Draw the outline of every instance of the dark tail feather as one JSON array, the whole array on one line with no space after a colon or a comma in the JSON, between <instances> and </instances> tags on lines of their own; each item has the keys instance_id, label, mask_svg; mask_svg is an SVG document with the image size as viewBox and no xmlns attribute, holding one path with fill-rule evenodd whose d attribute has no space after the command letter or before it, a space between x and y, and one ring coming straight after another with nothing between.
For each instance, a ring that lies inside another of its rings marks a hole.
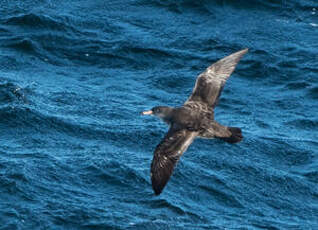
<instances>
[{"instance_id":1,"label":"dark tail feather","mask_svg":"<svg viewBox=\"0 0 318 230\"><path fill-rule=\"evenodd\" d=\"M234 127L228 127L228 130L230 130L232 134L230 137L223 138L221 139L229 143L235 143L240 142L243 138L242 133L240 128Z\"/></svg>"}]
</instances>

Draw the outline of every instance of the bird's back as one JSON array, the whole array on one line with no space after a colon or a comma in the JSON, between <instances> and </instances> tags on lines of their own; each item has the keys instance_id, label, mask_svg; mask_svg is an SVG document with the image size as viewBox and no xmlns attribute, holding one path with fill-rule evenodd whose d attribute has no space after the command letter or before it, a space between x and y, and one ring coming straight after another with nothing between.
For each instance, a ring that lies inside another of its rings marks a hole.
<instances>
[{"instance_id":1,"label":"bird's back","mask_svg":"<svg viewBox=\"0 0 318 230\"><path fill-rule=\"evenodd\" d=\"M198 131L206 128L212 121L213 123L213 111L205 110L198 106L193 106L191 107L187 105L188 106L184 106L176 108L175 109L174 115L172 119L172 123L180 128L185 128L191 131Z\"/></svg>"}]
</instances>

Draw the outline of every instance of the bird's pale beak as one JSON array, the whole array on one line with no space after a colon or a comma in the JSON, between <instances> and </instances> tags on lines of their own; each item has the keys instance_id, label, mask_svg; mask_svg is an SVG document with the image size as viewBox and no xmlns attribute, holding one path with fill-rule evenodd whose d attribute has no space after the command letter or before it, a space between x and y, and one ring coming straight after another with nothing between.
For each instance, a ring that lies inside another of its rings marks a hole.
<instances>
[{"instance_id":1,"label":"bird's pale beak","mask_svg":"<svg viewBox=\"0 0 318 230\"><path fill-rule=\"evenodd\" d=\"M153 114L152 110L148 110L150 111L144 111L140 113L143 115L152 115Z\"/></svg>"}]
</instances>

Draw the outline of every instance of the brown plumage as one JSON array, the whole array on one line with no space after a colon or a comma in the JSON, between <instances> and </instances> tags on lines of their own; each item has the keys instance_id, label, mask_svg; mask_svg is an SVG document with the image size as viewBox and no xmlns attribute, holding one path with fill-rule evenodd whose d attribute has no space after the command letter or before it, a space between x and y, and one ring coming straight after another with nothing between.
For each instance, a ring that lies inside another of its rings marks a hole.
<instances>
[{"instance_id":1,"label":"brown plumage","mask_svg":"<svg viewBox=\"0 0 318 230\"><path fill-rule=\"evenodd\" d=\"M236 143L242 140L243 137L240 128L234 127L229 127L221 125L214 120L214 108L217 104L226 81L234 70L241 57L249 50L245 49L228 56L220 60L209 67L202 73L198 77L191 95L183 106L174 108L163 106L157 106L148 111L143 112L144 115L156 115L171 126L166 135L156 148L151 166L151 176L152 186L156 195L160 194L164 188L172 174L174 168L179 159L196 137L207 138L218 138L230 143Z\"/></svg>"}]
</instances>

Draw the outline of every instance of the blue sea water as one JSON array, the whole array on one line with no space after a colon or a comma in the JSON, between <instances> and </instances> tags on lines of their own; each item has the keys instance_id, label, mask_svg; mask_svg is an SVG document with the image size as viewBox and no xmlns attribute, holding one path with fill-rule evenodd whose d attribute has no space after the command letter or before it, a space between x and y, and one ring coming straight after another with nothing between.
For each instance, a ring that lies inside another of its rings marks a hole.
<instances>
[{"instance_id":1,"label":"blue sea water","mask_svg":"<svg viewBox=\"0 0 318 230\"><path fill-rule=\"evenodd\" d=\"M318 229L318 4L316 0L265 1L257 0L218 0L214 1L166 0L120 0L114 1L54 0L0 0L0 229L215 229ZM250 49L224 88L215 117L223 125L242 127L244 138L243 142L233 145L217 140L196 140L182 157L161 196L154 196L150 180L150 165L155 148L168 128L157 119L139 116L140 111L159 105L177 106L182 104L191 93L197 75L216 60L246 47Z\"/></svg>"}]
</instances>

